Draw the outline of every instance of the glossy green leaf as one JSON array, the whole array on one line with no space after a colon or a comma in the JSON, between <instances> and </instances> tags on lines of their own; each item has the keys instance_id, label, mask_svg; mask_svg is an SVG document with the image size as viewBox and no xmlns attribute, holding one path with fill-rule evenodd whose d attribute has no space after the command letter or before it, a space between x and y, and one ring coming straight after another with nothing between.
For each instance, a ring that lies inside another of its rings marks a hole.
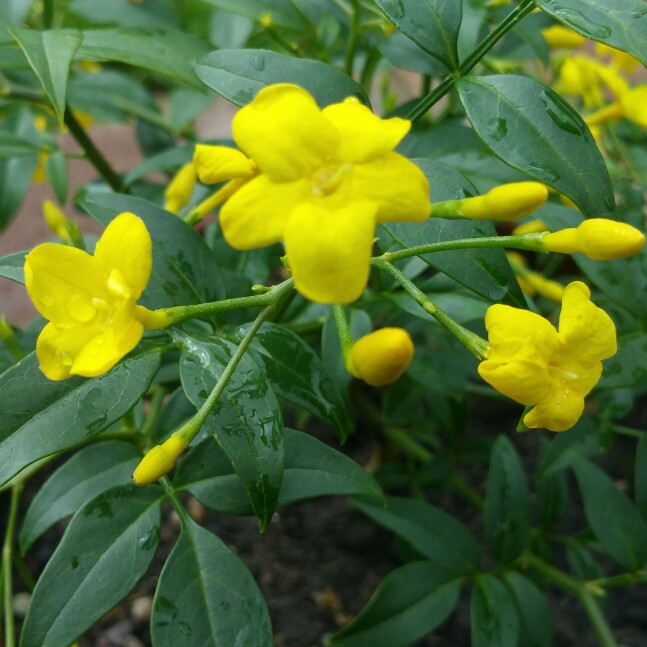
<instances>
[{"instance_id":1,"label":"glossy green leaf","mask_svg":"<svg viewBox=\"0 0 647 647\"><path fill-rule=\"evenodd\" d=\"M631 54L647 67L647 8L643 0L537 0L537 5L547 13L584 36Z\"/></svg>"},{"instance_id":2,"label":"glossy green leaf","mask_svg":"<svg viewBox=\"0 0 647 647\"><path fill-rule=\"evenodd\" d=\"M432 76L440 76L447 71L445 66L439 61L426 52L410 39L401 33L395 32L381 42L378 49L385 59L397 67Z\"/></svg>"},{"instance_id":3,"label":"glossy green leaf","mask_svg":"<svg viewBox=\"0 0 647 647\"><path fill-rule=\"evenodd\" d=\"M570 502L570 489L568 480L566 470L560 470L538 479L536 486L537 525L540 525L542 528L549 529L564 519L568 511Z\"/></svg>"},{"instance_id":4,"label":"glossy green leaf","mask_svg":"<svg viewBox=\"0 0 647 647\"><path fill-rule=\"evenodd\" d=\"M270 14L273 22L276 26L288 28L301 32L305 26L303 19L294 3L289 0L274 0L270 3L262 0L204 0L206 3L225 11L242 16L258 22L261 16L265 14Z\"/></svg>"},{"instance_id":5,"label":"glossy green leaf","mask_svg":"<svg viewBox=\"0 0 647 647\"><path fill-rule=\"evenodd\" d=\"M70 65L83 39L82 34L76 30L62 29L41 32L31 29L15 29L10 30L24 52L32 68L38 77L54 109L60 124L63 124L63 117L65 110L67 83Z\"/></svg>"},{"instance_id":6,"label":"glossy green leaf","mask_svg":"<svg viewBox=\"0 0 647 647\"><path fill-rule=\"evenodd\" d=\"M602 557L599 553L595 553L582 545L572 542L566 546L566 556L569 569L576 578L585 581L599 579L606 576L605 571L597 559Z\"/></svg>"},{"instance_id":7,"label":"glossy green leaf","mask_svg":"<svg viewBox=\"0 0 647 647\"><path fill-rule=\"evenodd\" d=\"M0 258L0 276L9 279L18 283L24 284L24 263L27 252L17 252Z\"/></svg>"},{"instance_id":8,"label":"glossy green leaf","mask_svg":"<svg viewBox=\"0 0 647 647\"><path fill-rule=\"evenodd\" d=\"M0 392L2 396L0 407L0 451L5 458L0 465L0 484L4 483L34 461L78 445L104 430L130 410L148 388L159 366L160 354L159 350L147 350L130 356L104 375L89 379L75 377L61 381L50 381L41 372L34 352L0 376Z\"/></svg>"},{"instance_id":9,"label":"glossy green leaf","mask_svg":"<svg viewBox=\"0 0 647 647\"><path fill-rule=\"evenodd\" d=\"M129 211L139 216L145 223L153 241L153 271L147 287L140 302L150 308L156 308L207 302L225 297L225 288L220 267L204 240L186 223L155 205L142 199L125 195L106 193L97 193L85 197L80 203L80 207L105 226L118 214Z\"/></svg>"},{"instance_id":10,"label":"glossy green leaf","mask_svg":"<svg viewBox=\"0 0 647 647\"><path fill-rule=\"evenodd\" d=\"M337 387L328 375L321 361L309 345L304 342L299 336L285 328L266 322L255 336L250 349L250 355L264 371L276 395L292 404L303 408L332 426L341 442L345 440L351 424L346 406Z\"/></svg>"},{"instance_id":11,"label":"glossy green leaf","mask_svg":"<svg viewBox=\"0 0 647 647\"><path fill-rule=\"evenodd\" d=\"M0 232L4 229L17 213L31 184L37 162L37 154L5 159L0 158ZM38 138L33 121L33 113L26 108L16 113L12 114L0 122L0 132L31 141L34 145L38 146Z\"/></svg>"},{"instance_id":12,"label":"glossy green leaf","mask_svg":"<svg viewBox=\"0 0 647 647\"><path fill-rule=\"evenodd\" d=\"M21 637L20 647L59 647L73 643L78 636L111 609L130 592L149 567L159 542L161 490L157 485L139 489L131 485L117 487L99 495L79 510L70 523L61 542L39 579L33 594Z\"/></svg>"},{"instance_id":13,"label":"glossy green leaf","mask_svg":"<svg viewBox=\"0 0 647 647\"><path fill-rule=\"evenodd\" d=\"M78 49L77 59L85 60L113 61L143 68L200 89L202 85L196 77L191 64L201 59L209 50L207 44L195 37L181 31L165 30L114 28L108 29L84 30L83 35L83 45Z\"/></svg>"},{"instance_id":14,"label":"glossy green leaf","mask_svg":"<svg viewBox=\"0 0 647 647\"><path fill-rule=\"evenodd\" d=\"M452 572L455 577L472 574L480 568L480 553L477 542L466 527L452 516L426 502L412 499L393 497L387 497L386 506L363 499L353 499L354 505L378 523L389 529L410 544L422 555L435 564Z\"/></svg>"},{"instance_id":15,"label":"glossy green leaf","mask_svg":"<svg viewBox=\"0 0 647 647\"><path fill-rule=\"evenodd\" d=\"M32 5L34 4L34 0L3 0L0 3L0 22L10 25L21 25L26 18Z\"/></svg>"},{"instance_id":16,"label":"glossy green leaf","mask_svg":"<svg viewBox=\"0 0 647 647\"><path fill-rule=\"evenodd\" d=\"M159 2L147 3L141 2L136 4L126 0L110 0L110 2L97 2L97 0L71 0L69 7L69 11L93 24L106 26L110 25L126 27L139 27L151 29L158 28L176 28L180 26L178 15L164 3Z\"/></svg>"},{"instance_id":17,"label":"glossy green leaf","mask_svg":"<svg viewBox=\"0 0 647 647\"><path fill-rule=\"evenodd\" d=\"M378 5L389 19L396 25L399 30L430 54L442 62L450 69L456 69L458 65L457 41L462 17L462 3L455 0L376 0Z\"/></svg>"},{"instance_id":18,"label":"glossy green leaf","mask_svg":"<svg viewBox=\"0 0 647 647\"><path fill-rule=\"evenodd\" d=\"M311 93L320 106L342 101L348 96L356 96L365 104L370 105L369 99L361 86L332 66L319 61L292 57L267 50L251 49L224 49L210 53L195 66L196 75L210 88L236 105L243 106L250 102L263 87L276 83L291 83L299 85Z\"/></svg>"},{"instance_id":19,"label":"glossy green leaf","mask_svg":"<svg viewBox=\"0 0 647 647\"><path fill-rule=\"evenodd\" d=\"M185 517L179 540L171 552L161 573L153 604L151 623L152 644L163 646L198 645L202 647L221 647L238 645L246 647L269 647L273 645L270 619L264 599L253 577L241 559L215 535Z\"/></svg>"},{"instance_id":20,"label":"glossy green leaf","mask_svg":"<svg viewBox=\"0 0 647 647\"><path fill-rule=\"evenodd\" d=\"M68 165L66 156L64 152L59 150L48 156L45 165L45 169L47 176L56 196L57 200L62 204L66 203L68 190Z\"/></svg>"},{"instance_id":21,"label":"glossy green leaf","mask_svg":"<svg viewBox=\"0 0 647 647\"><path fill-rule=\"evenodd\" d=\"M426 561L418 561L406 565L388 574L379 585L360 614L327 641L330 645L342 647L404 647L422 638L441 624L453 611L458 601L462 582L436 564Z\"/></svg>"},{"instance_id":22,"label":"glossy green leaf","mask_svg":"<svg viewBox=\"0 0 647 647\"><path fill-rule=\"evenodd\" d=\"M546 184L572 199L585 214L592 216L608 214L615 206L612 187L604 161L589 130L579 114L554 91L529 77L502 74L493 76L461 78L456 85L468 118L477 133L494 154L507 164Z\"/></svg>"},{"instance_id":23,"label":"glossy green leaf","mask_svg":"<svg viewBox=\"0 0 647 647\"><path fill-rule=\"evenodd\" d=\"M647 334L637 334L618 338L618 350L614 356L603 363L603 374L599 386L606 389L633 387L641 387L647 380Z\"/></svg>"},{"instance_id":24,"label":"glossy green leaf","mask_svg":"<svg viewBox=\"0 0 647 647\"><path fill-rule=\"evenodd\" d=\"M580 458L573 465L578 482L588 522L604 550L615 562L628 571L635 571L643 567L647 559L647 524L636 508L605 473L586 459Z\"/></svg>"},{"instance_id":25,"label":"glossy green leaf","mask_svg":"<svg viewBox=\"0 0 647 647\"><path fill-rule=\"evenodd\" d=\"M512 594L497 577L485 574L479 577L473 590L471 601L471 647L516 647L518 643L519 631L519 619Z\"/></svg>"},{"instance_id":26,"label":"glossy green leaf","mask_svg":"<svg viewBox=\"0 0 647 647\"><path fill-rule=\"evenodd\" d=\"M266 377L255 362L247 356L243 356L228 384L212 410L205 423L228 458L245 487L262 531L266 528L276 508L284 469L284 438L283 423L279 404ZM214 387L223 370L237 347L223 339L191 337L177 333L176 342L182 349L180 364L182 384L188 398L197 406L201 406Z\"/></svg>"},{"instance_id":27,"label":"glossy green leaf","mask_svg":"<svg viewBox=\"0 0 647 647\"><path fill-rule=\"evenodd\" d=\"M118 441L105 441L83 448L53 473L39 490L29 506L20 530L19 538L21 551L25 553L38 538L56 522L72 514L94 497L115 486L130 484L133 471L141 459L141 453L132 445Z\"/></svg>"},{"instance_id":28,"label":"glossy green leaf","mask_svg":"<svg viewBox=\"0 0 647 647\"><path fill-rule=\"evenodd\" d=\"M530 579L515 571L508 571L504 577L504 581L512 595L519 616L520 626L519 645L526 647L550 647L552 640L552 631L551 614L547 596Z\"/></svg>"},{"instance_id":29,"label":"glossy green leaf","mask_svg":"<svg viewBox=\"0 0 647 647\"><path fill-rule=\"evenodd\" d=\"M381 490L373 478L359 465L349 458L325 444L302 432L285 429L285 462L278 503L278 507L287 506L298 501L323 496L340 495L366 495L382 499ZM226 455L213 439L208 438L191 451L181 464L173 481L174 488L179 491L188 490L206 506L224 513L243 516L253 514L253 510L240 480Z\"/></svg>"},{"instance_id":30,"label":"glossy green leaf","mask_svg":"<svg viewBox=\"0 0 647 647\"><path fill-rule=\"evenodd\" d=\"M530 529L528 488L522 463L513 445L505 436L500 435L495 442L492 450L486 492L484 515L485 537L490 549L500 562L510 562L520 555L528 543Z\"/></svg>"},{"instance_id":31,"label":"glossy green leaf","mask_svg":"<svg viewBox=\"0 0 647 647\"><path fill-rule=\"evenodd\" d=\"M638 443L637 448L635 462L635 472L634 485L636 505L644 518L647 518L647 437L642 437Z\"/></svg>"},{"instance_id":32,"label":"glossy green leaf","mask_svg":"<svg viewBox=\"0 0 647 647\"><path fill-rule=\"evenodd\" d=\"M28 139L17 136L10 132L0 131L0 159L27 156L38 154L39 150L38 145Z\"/></svg>"},{"instance_id":33,"label":"glossy green leaf","mask_svg":"<svg viewBox=\"0 0 647 647\"><path fill-rule=\"evenodd\" d=\"M526 302L502 249L488 249L456 250L428 254L421 257L427 263L459 282L470 290L492 302L501 302L525 308ZM442 220L432 217L421 223L389 223L381 226L402 248L437 242L497 235L491 222L481 221ZM423 170L429 181L432 201L460 199L474 195L478 192L469 181L447 165L426 159L416 159L416 163Z\"/></svg>"}]
</instances>

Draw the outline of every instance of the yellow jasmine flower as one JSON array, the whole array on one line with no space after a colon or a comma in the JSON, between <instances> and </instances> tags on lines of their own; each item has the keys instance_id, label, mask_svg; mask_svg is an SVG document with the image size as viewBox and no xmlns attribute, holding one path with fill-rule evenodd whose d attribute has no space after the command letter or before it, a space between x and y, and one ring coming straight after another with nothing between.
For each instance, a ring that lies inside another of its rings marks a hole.
<instances>
[{"instance_id":1,"label":"yellow jasmine flower","mask_svg":"<svg viewBox=\"0 0 647 647\"><path fill-rule=\"evenodd\" d=\"M602 82L599 72L599 64L584 56L579 55L568 57L562 64L559 71L559 79L555 87L558 92L583 98L585 106L598 106L604 102L604 96L602 90Z\"/></svg>"},{"instance_id":2,"label":"yellow jasmine flower","mask_svg":"<svg viewBox=\"0 0 647 647\"><path fill-rule=\"evenodd\" d=\"M151 311L136 304L148 281L152 267L152 248L150 236L142 220L130 213L122 213L111 222L98 242L93 256L74 247L51 243L39 245L27 255L24 268L26 288L36 308L49 321L38 338L36 350L41 369L50 380L62 380L74 375L93 377L105 373L137 345L142 336L144 328L161 328L169 322L165 314Z\"/></svg>"},{"instance_id":3,"label":"yellow jasmine flower","mask_svg":"<svg viewBox=\"0 0 647 647\"><path fill-rule=\"evenodd\" d=\"M636 70L639 65L639 61L629 54L611 47L605 44L597 42L595 46L596 52L599 56L603 57L609 55L611 58L611 64L617 69L630 74L636 71Z\"/></svg>"},{"instance_id":4,"label":"yellow jasmine flower","mask_svg":"<svg viewBox=\"0 0 647 647\"><path fill-rule=\"evenodd\" d=\"M543 250L570 254L575 253L581 253L594 260L607 260L631 257L639 253L645 244L645 235L638 229L628 224L607 219L597 218L584 220L577 228L568 228L560 231L547 234L541 240Z\"/></svg>"},{"instance_id":5,"label":"yellow jasmine flower","mask_svg":"<svg viewBox=\"0 0 647 647\"><path fill-rule=\"evenodd\" d=\"M165 201L164 209L172 213L177 214L190 200L196 181L196 174L193 163L189 162L181 167L172 179L164 193Z\"/></svg>"},{"instance_id":6,"label":"yellow jasmine flower","mask_svg":"<svg viewBox=\"0 0 647 647\"><path fill-rule=\"evenodd\" d=\"M555 25L541 30L542 35L546 41L549 48L553 49L566 48L571 49L578 48L584 45L588 41L585 37L572 30L561 25Z\"/></svg>"},{"instance_id":7,"label":"yellow jasmine flower","mask_svg":"<svg viewBox=\"0 0 647 647\"><path fill-rule=\"evenodd\" d=\"M522 404L534 407L522 420L530 428L544 427L552 431L564 431L573 426L579 418L584 408L584 398L598 381L602 371L601 361L614 355L616 351L616 329L609 316L591 302L589 289L582 282L573 282L565 288L558 332L549 322L538 314L504 305L497 304L488 309L485 321L490 343L486 359L479 364L478 371L483 379L503 394Z\"/></svg>"},{"instance_id":8,"label":"yellow jasmine flower","mask_svg":"<svg viewBox=\"0 0 647 647\"><path fill-rule=\"evenodd\" d=\"M410 336L403 328L387 327L378 330L364 336L353 344L347 359L347 368L351 374L363 380L372 386L384 386L395 382L402 374L410 364L414 353L414 346Z\"/></svg>"},{"instance_id":9,"label":"yellow jasmine flower","mask_svg":"<svg viewBox=\"0 0 647 647\"><path fill-rule=\"evenodd\" d=\"M368 279L375 223L401 220L420 222L430 216L429 189L425 175L411 161L392 151L410 129L410 122L397 118L381 120L353 97L320 110L312 96L302 88L288 84L277 84L262 89L251 103L239 111L233 121L233 138L244 154L225 147L198 147L194 161L200 179L216 181L233 180L240 183L221 208L220 221L226 240L235 248L245 250L266 246L283 240L297 290L311 300L322 303L350 303L360 296Z\"/></svg>"}]
</instances>

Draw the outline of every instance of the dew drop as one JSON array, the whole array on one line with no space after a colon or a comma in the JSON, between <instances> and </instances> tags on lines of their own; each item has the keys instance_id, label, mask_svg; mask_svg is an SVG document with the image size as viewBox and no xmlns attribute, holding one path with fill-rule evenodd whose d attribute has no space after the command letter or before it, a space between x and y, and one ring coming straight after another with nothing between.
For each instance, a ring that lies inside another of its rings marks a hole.
<instances>
[{"instance_id":1,"label":"dew drop","mask_svg":"<svg viewBox=\"0 0 647 647\"><path fill-rule=\"evenodd\" d=\"M261 72L265 70L265 58L262 56L255 56L252 61L252 65L254 69L260 72Z\"/></svg>"},{"instance_id":2,"label":"dew drop","mask_svg":"<svg viewBox=\"0 0 647 647\"><path fill-rule=\"evenodd\" d=\"M498 142L502 140L506 136L508 131L507 127L507 123L505 119L501 118L492 118L488 123L490 134L493 139Z\"/></svg>"},{"instance_id":3,"label":"dew drop","mask_svg":"<svg viewBox=\"0 0 647 647\"><path fill-rule=\"evenodd\" d=\"M77 292L68 300L67 307L68 314L76 321L80 323L86 323L92 320L96 314L96 309L92 302L90 297L85 293Z\"/></svg>"},{"instance_id":4,"label":"dew drop","mask_svg":"<svg viewBox=\"0 0 647 647\"><path fill-rule=\"evenodd\" d=\"M69 353L65 352L61 352L60 357L60 359L61 363L65 366L71 366L73 362L73 358L72 357Z\"/></svg>"},{"instance_id":5,"label":"dew drop","mask_svg":"<svg viewBox=\"0 0 647 647\"><path fill-rule=\"evenodd\" d=\"M382 4L384 10L388 15L394 19L400 19L404 17L405 11L404 5L402 0L384 0Z\"/></svg>"}]
</instances>

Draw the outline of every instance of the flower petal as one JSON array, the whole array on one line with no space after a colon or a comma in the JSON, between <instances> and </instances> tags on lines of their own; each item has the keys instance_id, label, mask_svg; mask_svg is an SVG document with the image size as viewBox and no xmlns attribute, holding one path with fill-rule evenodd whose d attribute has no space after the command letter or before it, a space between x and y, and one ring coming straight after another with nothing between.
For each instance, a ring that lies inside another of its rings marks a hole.
<instances>
[{"instance_id":1,"label":"flower petal","mask_svg":"<svg viewBox=\"0 0 647 647\"><path fill-rule=\"evenodd\" d=\"M259 168L273 180L279 182L290 181L308 176L319 166L332 157L339 143L339 135L333 125L324 117L311 95L300 87L288 84L275 84L262 89L252 102L237 113L232 124L233 136L240 149L255 161Z\"/></svg>"},{"instance_id":2,"label":"flower petal","mask_svg":"<svg viewBox=\"0 0 647 647\"><path fill-rule=\"evenodd\" d=\"M247 183L234 194L223 206L220 213L220 221L226 241L233 247L242 250L263 247L280 241L289 218L296 205L308 199L310 194L309 183L303 180L293 182L275 183L265 175L260 175Z\"/></svg>"},{"instance_id":3,"label":"flower petal","mask_svg":"<svg viewBox=\"0 0 647 647\"><path fill-rule=\"evenodd\" d=\"M96 313L91 297L105 299L109 298L103 283L103 277L100 266L92 256L81 250L59 244L47 243L38 246L27 255L25 262L25 283L29 296L40 313L47 319L56 324L71 326L91 320Z\"/></svg>"},{"instance_id":4,"label":"flower petal","mask_svg":"<svg viewBox=\"0 0 647 647\"><path fill-rule=\"evenodd\" d=\"M543 362L524 360L505 362L500 362L489 360L485 360L478 365L478 371L483 380L508 397L524 405L532 405L540 401L550 387L550 375L547 365Z\"/></svg>"},{"instance_id":5,"label":"flower petal","mask_svg":"<svg viewBox=\"0 0 647 647\"><path fill-rule=\"evenodd\" d=\"M213 184L237 178L251 177L256 171L256 164L241 152L226 146L196 145L193 160L196 172L200 181L205 184Z\"/></svg>"},{"instance_id":6,"label":"flower petal","mask_svg":"<svg viewBox=\"0 0 647 647\"><path fill-rule=\"evenodd\" d=\"M610 357L616 353L617 347L615 325L607 313L593 304L590 299L590 291L584 283L578 282L572 282L565 288L559 322L559 337L563 342L563 349L559 354L557 362L561 365L570 364L591 364Z\"/></svg>"},{"instance_id":7,"label":"flower petal","mask_svg":"<svg viewBox=\"0 0 647 647\"><path fill-rule=\"evenodd\" d=\"M388 153L370 162L363 164L355 164L344 189L357 198L369 199L379 205L376 217L377 222L402 221L421 222L430 216L432 207L429 198L429 184L423 172L408 159L396 153Z\"/></svg>"},{"instance_id":8,"label":"flower petal","mask_svg":"<svg viewBox=\"0 0 647 647\"><path fill-rule=\"evenodd\" d=\"M152 269L152 242L148 231L143 221L132 213L125 212L119 215L112 220L97 243L94 256L103 270L106 279L114 270L118 270L125 281L131 293L134 300L138 299L146 286Z\"/></svg>"},{"instance_id":9,"label":"flower petal","mask_svg":"<svg viewBox=\"0 0 647 647\"><path fill-rule=\"evenodd\" d=\"M323 109L323 114L335 127L341 136L339 148L336 154L338 159L343 162L365 162L392 151L410 130L411 122L400 118L382 119L373 114L370 109L351 98L343 102L331 105Z\"/></svg>"},{"instance_id":10,"label":"flower petal","mask_svg":"<svg viewBox=\"0 0 647 647\"><path fill-rule=\"evenodd\" d=\"M554 388L549 391L547 396L524 417L523 422L530 428L544 428L556 432L568 430L577 422L584 409L584 398L578 393L568 388Z\"/></svg>"},{"instance_id":11,"label":"flower petal","mask_svg":"<svg viewBox=\"0 0 647 647\"><path fill-rule=\"evenodd\" d=\"M294 210L286 228L284 236L289 265L294 276L296 289L307 298L318 303L350 303L360 296L367 283L370 267L370 259L374 234L376 205L368 201L354 202L340 208L326 208L323 200L316 203L301 203Z\"/></svg>"}]
</instances>

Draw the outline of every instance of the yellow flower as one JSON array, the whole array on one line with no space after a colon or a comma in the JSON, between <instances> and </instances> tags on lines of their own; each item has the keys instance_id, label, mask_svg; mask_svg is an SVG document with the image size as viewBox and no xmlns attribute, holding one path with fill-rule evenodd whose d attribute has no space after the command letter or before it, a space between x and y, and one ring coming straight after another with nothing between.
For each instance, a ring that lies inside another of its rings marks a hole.
<instances>
[{"instance_id":1,"label":"yellow flower","mask_svg":"<svg viewBox=\"0 0 647 647\"><path fill-rule=\"evenodd\" d=\"M639 61L629 54L611 47L602 43L596 43L595 48L598 55L602 57L605 56L610 55L612 65L619 70L632 74L636 70L639 65Z\"/></svg>"},{"instance_id":2,"label":"yellow flower","mask_svg":"<svg viewBox=\"0 0 647 647\"><path fill-rule=\"evenodd\" d=\"M65 215L57 205L50 200L45 200L43 204L43 214L45 222L52 232L56 234L61 239L67 242L70 238L68 231L68 227L69 221Z\"/></svg>"},{"instance_id":3,"label":"yellow flower","mask_svg":"<svg viewBox=\"0 0 647 647\"><path fill-rule=\"evenodd\" d=\"M186 442L181 436L173 435L161 445L155 446L148 451L135 470L133 474L133 482L137 485L146 485L154 482L171 471L177 459L187 446Z\"/></svg>"},{"instance_id":4,"label":"yellow flower","mask_svg":"<svg viewBox=\"0 0 647 647\"><path fill-rule=\"evenodd\" d=\"M634 227L628 224L607 219L598 218L585 220L576 228L569 228L545 235L541 241L544 251L567 253L581 253L594 260L607 260L631 257L639 253L645 244L645 235Z\"/></svg>"},{"instance_id":5,"label":"yellow flower","mask_svg":"<svg viewBox=\"0 0 647 647\"><path fill-rule=\"evenodd\" d=\"M573 282L565 288L558 332L547 320L535 313L499 304L489 307L485 321L491 345L486 358L477 368L482 378L500 392L518 402L534 408L524 416L524 423L531 428L543 427L553 431L564 431L573 426L579 418L584 408L584 398L598 381L602 371L601 360L611 357L616 351L616 338L615 327L609 316L590 301L590 291L582 282Z\"/></svg>"},{"instance_id":6,"label":"yellow flower","mask_svg":"<svg viewBox=\"0 0 647 647\"><path fill-rule=\"evenodd\" d=\"M354 343L350 351L348 359L348 369L351 374L363 380L372 386L384 386L395 382L409 366L414 354L414 345L408 333L401 328L387 327L378 330L364 336Z\"/></svg>"},{"instance_id":7,"label":"yellow flower","mask_svg":"<svg viewBox=\"0 0 647 647\"><path fill-rule=\"evenodd\" d=\"M382 120L353 98L320 110L309 93L295 85L279 84L263 88L253 101L238 112L233 121L233 136L238 146L246 155L225 147L198 147L194 161L200 179L209 177L213 181L234 180L243 182L221 208L220 221L226 240L235 248L244 250L267 246L283 239L296 288L305 296L316 302L350 303L360 296L366 284L376 222L400 220L421 221L430 215L429 188L425 176L414 164L393 150L410 129L410 122L397 118Z\"/></svg>"},{"instance_id":8,"label":"yellow flower","mask_svg":"<svg viewBox=\"0 0 647 647\"><path fill-rule=\"evenodd\" d=\"M508 221L518 219L531 213L544 204L548 197L548 191L545 185L537 182L518 182L501 185L494 188L482 195L458 201L460 214L464 217L472 219L491 219L499 221ZM436 209L433 215L438 215Z\"/></svg>"},{"instance_id":9,"label":"yellow flower","mask_svg":"<svg viewBox=\"0 0 647 647\"><path fill-rule=\"evenodd\" d=\"M111 222L98 242L93 256L76 248L54 243L39 245L27 255L24 268L26 287L32 301L41 314L49 321L38 338L36 350L41 369L50 380L62 380L74 375L93 377L105 373L137 345L145 328L160 328L168 323L167 316L136 304L148 281L152 267L152 252L150 236L142 220L130 213L122 213Z\"/></svg>"},{"instance_id":10,"label":"yellow flower","mask_svg":"<svg viewBox=\"0 0 647 647\"><path fill-rule=\"evenodd\" d=\"M552 49L567 48L571 49L581 47L586 43L587 39L571 29L558 25L555 25L541 30L542 35L546 41L548 47Z\"/></svg>"},{"instance_id":11,"label":"yellow flower","mask_svg":"<svg viewBox=\"0 0 647 647\"><path fill-rule=\"evenodd\" d=\"M172 213L177 214L190 200L195 184L196 178L196 174L193 163L189 162L181 167L172 179L164 193L165 201L164 209Z\"/></svg>"}]
</instances>

